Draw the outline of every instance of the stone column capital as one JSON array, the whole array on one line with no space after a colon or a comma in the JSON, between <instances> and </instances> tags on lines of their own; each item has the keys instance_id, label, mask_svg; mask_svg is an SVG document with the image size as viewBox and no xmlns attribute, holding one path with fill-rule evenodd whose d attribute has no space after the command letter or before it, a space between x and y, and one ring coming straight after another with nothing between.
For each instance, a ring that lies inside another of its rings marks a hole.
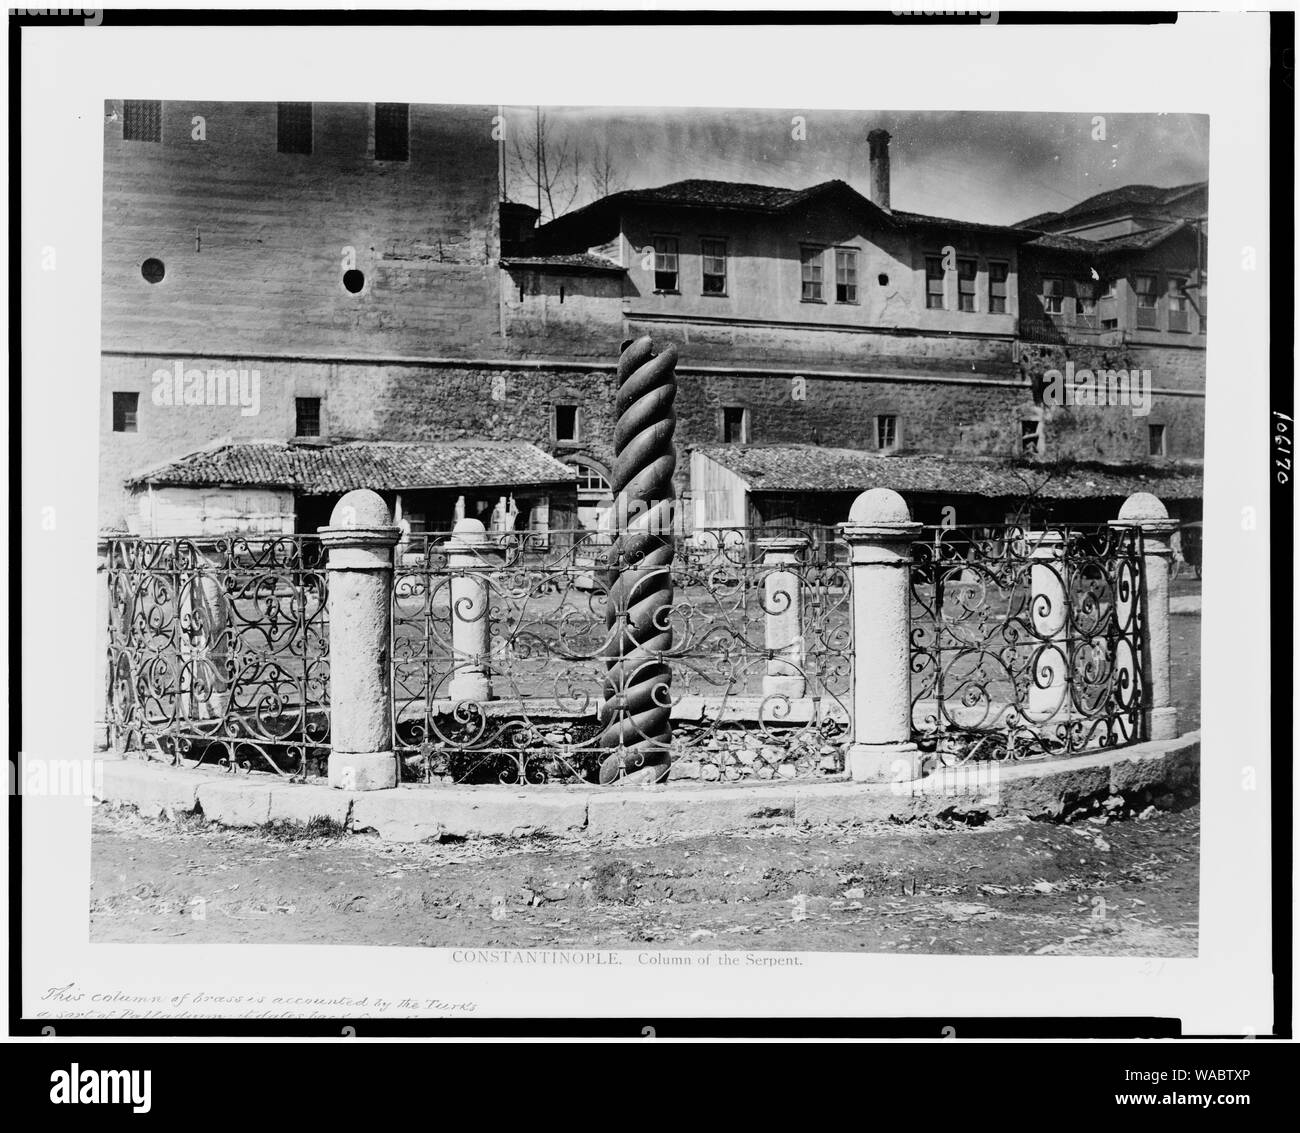
<instances>
[{"instance_id":1,"label":"stone column capital","mask_svg":"<svg viewBox=\"0 0 1300 1133\"><path fill-rule=\"evenodd\" d=\"M346 527L329 526L318 529L318 536L323 547L329 551L327 570L383 570L392 568L392 551L401 538L402 530L398 526Z\"/></svg>"},{"instance_id":2,"label":"stone column capital","mask_svg":"<svg viewBox=\"0 0 1300 1133\"><path fill-rule=\"evenodd\" d=\"M796 536L764 536L755 540L755 544L763 553L763 562L790 562L797 561L798 552L810 545L808 539Z\"/></svg>"}]
</instances>

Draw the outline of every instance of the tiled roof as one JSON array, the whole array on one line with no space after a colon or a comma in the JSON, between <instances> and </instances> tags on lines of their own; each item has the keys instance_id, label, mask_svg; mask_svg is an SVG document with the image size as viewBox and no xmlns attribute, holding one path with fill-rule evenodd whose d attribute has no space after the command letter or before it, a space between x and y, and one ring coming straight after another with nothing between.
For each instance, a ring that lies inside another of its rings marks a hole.
<instances>
[{"instance_id":1,"label":"tiled roof","mask_svg":"<svg viewBox=\"0 0 1300 1133\"><path fill-rule=\"evenodd\" d=\"M588 272L595 272L621 274L626 271L624 267L604 257L588 253L576 253L533 256L512 255L503 257L500 262L503 267L546 268L554 270L579 273Z\"/></svg>"},{"instance_id":2,"label":"tiled roof","mask_svg":"<svg viewBox=\"0 0 1300 1133\"><path fill-rule=\"evenodd\" d=\"M894 218L911 227L924 227L957 228L1003 234L1017 238L1032 236L1032 232L1022 232L1019 227L993 224L920 214L899 210L893 210L892 214Z\"/></svg>"},{"instance_id":3,"label":"tiled roof","mask_svg":"<svg viewBox=\"0 0 1300 1133\"><path fill-rule=\"evenodd\" d=\"M1189 227L1185 221L1179 220L1159 227L1135 233L1123 234L1097 242L1106 252L1128 251L1144 251L1155 246L1176 233Z\"/></svg>"},{"instance_id":4,"label":"tiled roof","mask_svg":"<svg viewBox=\"0 0 1300 1133\"><path fill-rule=\"evenodd\" d=\"M857 450L805 445L703 445L697 450L744 479L753 491L859 491L882 486L902 491L982 495L992 497L1019 497L1035 492L1041 498L1065 499L1127 496L1136 491L1149 491L1168 499L1200 498L1203 491L1201 470L1195 466L1173 465L1166 467L1133 464L1047 463L938 455L886 456Z\"/></svg>"},{"instance_id":5,"label":"tiled roof","mask_svg":"<svg viewBox=\"0 0 1300 1133\"><path fill-rule=\"evenodd\" d=\"M1087 239L1065 234L1046 234L1029 241L1027 248L1074 252L1095 257L1147 250L1157 245L1178 232L1190 228L1186 221L1179 220L1155 228L1139 232L1123 234L1100 240Z\"/></svg>"},{"instance_id":6,"label":"tiled roof","mask_svg":"<svg viewBox=\"0 0 1300 1133\"><path fill-rule=\"evenodd\" d=\"M1092 196L1062 211L1041 213L1017 223L1017 227L1032 228L1041 227L1047 223L1070 219L1118 207L1158 208L1166 206L1181 197L1207 186L1208 182L1195 182L1173 187L1160 187L1148 185L1127 185Z\"/></svg>"},{"instance_id":7,"label":"tiled roof","mask_svg":"<svg viewBox=\"0 0 1300 1133\"><path fill-rule=\"evenodd\" d=\"M363 441L311 444L282 441L222 442L137 473L126 481L129 485L210 486L225 485L293 488L306 493L334 493L364 487L378 490L496 486L573 481L576 472L531 444L523 441L403 442Z\"/></svg>"},{"instance_id":8,"label":"tiled roof","mask_svg":"<svg viewBox=\"0 0 1300 1133\"><path fill-rule=\"evenodd\" d=\"M841 193L873 212L882 224L891 226L963 228L1024 238L1030 234L1016 228L894 210L890 212L881 209L843 180L833 179L802 189L703 179L689 179L654 188L628 190L610 195L556 219L537 229L538 240L553 247L561 247L577 239L598 239L607 237L616 223L619 209L627 202L690 208L706 208L772 214L788 211L816 198L833 193Z\"/></svg>"},{"instance_id":9,"label":"tiled roof","mask_svg":"<svg viewBox=\"0 0 1300 1133\"><path fill-rule=\"evenodd\" d=\"M893 225L891 216L842 180L831 180L800 190L772 186L704 179L688 179L657 187L626 190L606 196L584 207L563 215L538 228L536 237L541 245L554 249L572 248L577 242L589 247L612 236L617 229L619 213L627 202L689 208L704 208L772 214L786 211L815 198L835 192L846 194L876 215L882 224Z\"/></svg>"}]
</instances>

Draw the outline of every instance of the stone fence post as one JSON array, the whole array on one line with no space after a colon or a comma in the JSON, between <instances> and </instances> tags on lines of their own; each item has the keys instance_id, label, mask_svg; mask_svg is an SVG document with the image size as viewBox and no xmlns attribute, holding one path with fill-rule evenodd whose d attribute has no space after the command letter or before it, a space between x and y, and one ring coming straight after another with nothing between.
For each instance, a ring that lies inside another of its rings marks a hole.
<instances>
[{"instance_id":1,"label":"stone fence post","mask_svg":"<svg viewBox=\"0 0 1300 1133\"><path fill-rule=\"evenodd\" d=\"M392 742L393 710L391 683L391 613L394 549L401 535L383 498L369 489L359 489L346 493L334 508L329 525L318 530L322 543L328 550L328 592L331 748L328 763L328 780L331 787L361 791L396 787L399 772Z\"/></svg>"},{"instance_id":2,"label":"stone fence post","mask_svg":"<svg viewBox=\"0 0 1300 1133\"><path fill-rule=\"evenodd\" d=\"M1141 580L1143 699L1144 738L1152 740L1171 739L1178 735L1177 710L1172 701L1170 657L1169 570L1172 556L1171 537L1180 524L1170 517L1163 503L1151 493L1139 492L1128 497L1112 527L1139 527L1143 534L1143 567Z\"/></svg>"},{"instance_id":3,"label":"stone fence post","mask_svg":"<svg viewBox=\"0 0 1300 1133\"><path fill-rule=\"evenodd\" d=\"M875 488L858 495L843 531L850 548L854 644L853 737L847 762L854 781L912 780L920 777L921 752L911 740L910 593L911 543L923 526L912 520L905 500L894 490Z\"/></svg>"},{"instance_id":4,"label":"stone fence post","mask_svg":"<svg viewBox=\"0 0 1300 1133\"><path fill-rule=\"evenodd\" d=\"M798 572L798 551L807 545L807 539L795 537L767 537L756 540L762 552L765 645L770 654L762 684L764 698L776 696L798 699L806 694L802 616L801 578Z\"/></svg>"},{"instance_id":5,"label":"stone fence post","mask_svg":"<svg viewBox=\"0 0 1300 1133\"><path fill-rule=\"evenodd\" d=\"M504 552L488 535L482 521L465 517L455 523L451 537L445 545L448 555L451 631L454 666L447 693L453 701L487 702L492 696L491 680L486 662L490 651L490 572L500 567Z\"/></svg>"}]
</instances>

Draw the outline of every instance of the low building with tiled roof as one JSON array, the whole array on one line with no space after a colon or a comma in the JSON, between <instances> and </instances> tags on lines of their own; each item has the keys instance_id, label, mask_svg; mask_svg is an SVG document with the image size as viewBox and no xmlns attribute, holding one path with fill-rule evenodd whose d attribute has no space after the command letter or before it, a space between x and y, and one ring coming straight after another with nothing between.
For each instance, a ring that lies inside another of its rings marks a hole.
<instances>
[{"instance_id":1,"label":"low building with tiled roof","mask_svg":"<svg viewBox=\"0 0 1300 1133\"><path fill-rule=\"evenodd\" d=\"M541 520L550 525L552 511L573 516L577 471L527 442L489 441L444 442L324 441L223 441L135 472L126 482L137 501L135 530L151 534L211 533L235 529L310 530L322 524L334 499L353 488L371 488L391 501L399 521L409 530L447 530L459 513L491 517L498 504L514 526Z\"/></svg>"},{"instance_id":2,"label":"low building with tiled roof","mask_svg":"<svg viewBox=\"0 0 1300 1133\"><path fill-rule=\"evenodd\" d=\"M703 445L691 452L695 521L702 526L831 526L843 520L854 497L869 488L890 488L903 494L916 518L939 523L948 507L964 523L996 522L1016 514L1103 522L1114 517L1120 503L1135 491L1153 492L1166 502L1172 514L1198 517L1204 479L1199 464L1108 463L1092 461L1047 461L1007 458L926 454L884 455L859 450L808 445Z\"/></svg>"}]
</instances>

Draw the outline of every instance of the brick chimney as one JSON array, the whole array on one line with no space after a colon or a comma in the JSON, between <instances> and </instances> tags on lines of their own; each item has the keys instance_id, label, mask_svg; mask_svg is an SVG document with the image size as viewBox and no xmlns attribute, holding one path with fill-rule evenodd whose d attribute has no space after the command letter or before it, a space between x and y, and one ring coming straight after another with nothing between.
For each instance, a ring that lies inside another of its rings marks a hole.
<instances>
[{"instance_id":1,"label":"brick chimney","mask_svg":"<svg viewBox=\"0 0 1300 1133\"><path fill-rule=\"evenodd\" d=\"M886 211L890 210L890 169L889 146L891 136L886 130L877 128L871 131L868 135L870 174L870 200Z\"/></svg>"}]
</instances>

